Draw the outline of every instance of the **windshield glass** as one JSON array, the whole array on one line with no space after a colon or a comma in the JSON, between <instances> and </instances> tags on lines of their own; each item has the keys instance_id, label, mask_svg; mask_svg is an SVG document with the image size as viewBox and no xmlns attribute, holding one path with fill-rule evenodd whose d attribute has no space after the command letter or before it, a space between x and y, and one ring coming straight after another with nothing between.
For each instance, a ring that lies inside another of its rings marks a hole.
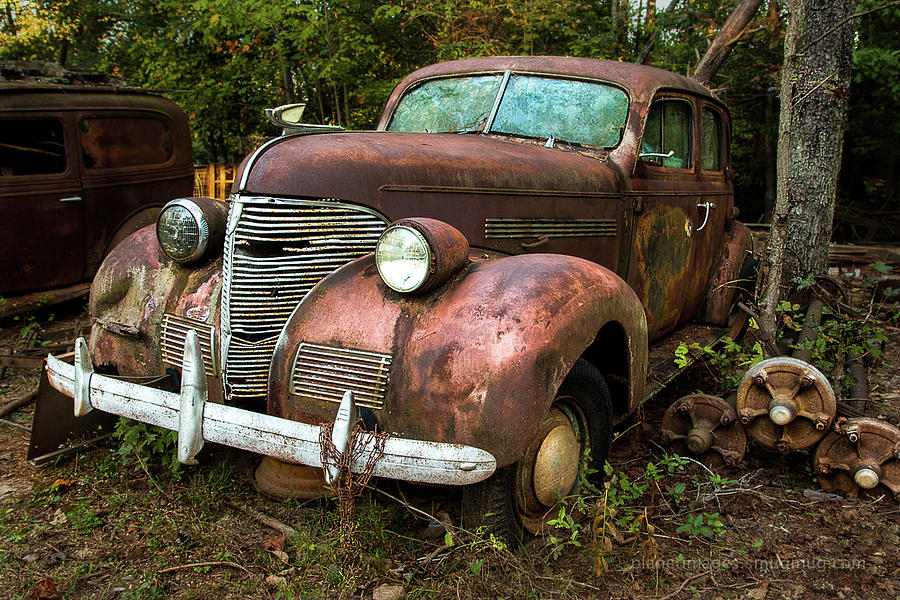
<instances>
[{"instance_id":1,"label":"windshield glass","mask_svg":"<svg viewBox=\"0 0 900 600\"><path fill-rule=\"evenodd\" d=\"M602 83L525 75L511 75L505 88L501 89L502 76L497 75L459 77L427 81L406 94L399 103L389 127L390 131L443 132L465 132L487 130L491 132L533 137L554 138L575 143L611 147L620 142L628 111L628 97L621 89ZM485 123L499 93L503 94L494 123Z\"/></svg>"},{"instance_id":2,"label":"windshield glass","mask_svg":"<svg viewBox=\"0 0 900 600\"><path fill-rule=\"evenodd\" d=\"M480 131L483 127L498 93L503 76L499 75L473 76L430 80L416 87L405 95L396 109L389 127L390 131L413 132L447 132Z\"/></svg>"}]
</instances>

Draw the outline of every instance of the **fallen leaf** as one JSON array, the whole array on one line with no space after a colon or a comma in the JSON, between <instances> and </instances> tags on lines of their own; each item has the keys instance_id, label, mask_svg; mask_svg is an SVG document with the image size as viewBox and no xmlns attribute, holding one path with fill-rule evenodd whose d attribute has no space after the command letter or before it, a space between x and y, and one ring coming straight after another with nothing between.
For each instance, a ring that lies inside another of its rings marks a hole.
<instances>
[{"instance_id":1,"label":"fallen leaf","mask_svg":"<svg viewBox=\"0 0 900 600\"><path fill-rule=\"evenodd\" d=\"M39 554L35 553L29 553L19 557L23 562L30 563L34 562L40 558Z\"/></svg>"},{"instance_id":2,"label":"fallen leaf","mask_svg":"<svg viewBox=\"0 0 900 600\"><path fill-rule=\"evenodd\" d=\"M60 525L66 523L68 519L64 512L60 509L57 509L50 520L50 524L54 526Z\"/></svg>"},{"instance_id":3,"label":"fallen leaf","mask_svg":"<svg viewBox=\"0 0 900 600\"><path fill-rule=\"evenodd\" d=\"M384 584L374 590L373 596L373 600L397 600L403 596L403 586Z\"/></svg>"},{"instance_id":4,"label":"fallen leaf","mask_svg":"<svg viewBox=\"0 0 900 600\"><path fill-rule=\"evenodd\" d=\"M61 596L59 596L55 583L50 576L45 576L44 580L38 584L36 588L29 598L33 600L62 600Z\"/></svg>"},{"instance_id":5,"label":"fallen leaf","mask_svg":"<svg viewBox=\"0 0 900 600\"><path fill-rule=\"evenodd\" d=\"M289 564L289 557L287 553L283 551L274 550L269 552L274 555L280 559L284 564Z\"/></svg>"},{"instance_id":6,"label":"fallen leaf","mask_svg":"<svg viewBox=\"0 0 900 600\"><path fill-rule=\"evenodd\" d=\"M286 583L286 578L284 577L274 575L270 575L266 577L265 581L268 585L273 586L281 585Z\"/></svg>"},{"instance_id":7,"label":"fallen leaf","mask_svg":"<svg viewBox=\"0 0 900 600\"><path fill-rule=\"evenodd\" d=\"M286 538L287 536L283 535L278 537L267 540L264 544L264 548L269 551L283 551Z\"/></svg>"}]
</instances>

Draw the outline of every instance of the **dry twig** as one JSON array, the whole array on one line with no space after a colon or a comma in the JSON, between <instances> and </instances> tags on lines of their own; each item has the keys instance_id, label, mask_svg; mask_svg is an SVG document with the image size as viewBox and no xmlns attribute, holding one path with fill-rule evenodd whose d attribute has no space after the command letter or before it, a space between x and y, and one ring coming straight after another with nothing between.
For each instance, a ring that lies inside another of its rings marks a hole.
<instances>
[{"instance_id":1,"label":"dry twig","mask_svg":"<svg viewBox=\"0 0 900 600\"><path fill-rule=\"evenodd\" d=\"M229 503L233 508L253 518L266 526L271 528L283 534L288 538L298 535L297 530L279 520L248 507L233 503Z\"/></svg>"},{"instance_id":2,"label":"dry twig","mask_svg":"<svg viewBox=\"0 0 900 600\"><path fill-rule=\"evenodd\" d=\"M246 573L251 574L245 567L235 563L226 561L210 561L208 562L200 562L180 565L159 570L158 573L162 574L180 570L199 567L226 566L232 568L238 569Z\"/></svg>"}]
</instances>

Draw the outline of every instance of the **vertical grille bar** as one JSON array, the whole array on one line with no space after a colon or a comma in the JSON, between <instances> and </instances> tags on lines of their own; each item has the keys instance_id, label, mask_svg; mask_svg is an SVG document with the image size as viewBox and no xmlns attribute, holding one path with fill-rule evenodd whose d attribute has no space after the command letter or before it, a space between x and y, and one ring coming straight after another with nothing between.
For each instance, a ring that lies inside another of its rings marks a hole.
<instances>
[{"instance_id":1,"label":"vertical grille bar","mask_svg":"<svg viewBox=\"0 0 900 600\"><path fill-rule=\"evenodd\" d=\"M269 365L278 335L295 307L320 280L344 264L373 251L378 238L387 225L386 220L372 210L332 200L292 200L258 197L234 197L232 204L225 247L222 317L224 371L227 395L233 398L261 399L265 397Z\"/></svg>"}]
</instances>

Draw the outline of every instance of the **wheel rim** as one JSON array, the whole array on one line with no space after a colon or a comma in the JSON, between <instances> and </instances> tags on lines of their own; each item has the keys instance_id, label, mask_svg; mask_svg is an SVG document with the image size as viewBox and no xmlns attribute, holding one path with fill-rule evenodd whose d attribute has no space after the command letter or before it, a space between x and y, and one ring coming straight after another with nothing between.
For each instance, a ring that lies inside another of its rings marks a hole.
<instances>
[{"instance_id":1,"label":"wheel rim","mask_svg":"<svg viewBox=\"0 0 900 600\"><path fill-rule=\"evenodd\" d=\"M521 460L517 470L514 504L517 515L524 528L532 534L545 534L549 529L546 522L554 517L558 498L568 496L576 490L579 471L584 452L587 447L583 415L572 398L560 397L555 402Z\"/></svg>"}]
</instances>

